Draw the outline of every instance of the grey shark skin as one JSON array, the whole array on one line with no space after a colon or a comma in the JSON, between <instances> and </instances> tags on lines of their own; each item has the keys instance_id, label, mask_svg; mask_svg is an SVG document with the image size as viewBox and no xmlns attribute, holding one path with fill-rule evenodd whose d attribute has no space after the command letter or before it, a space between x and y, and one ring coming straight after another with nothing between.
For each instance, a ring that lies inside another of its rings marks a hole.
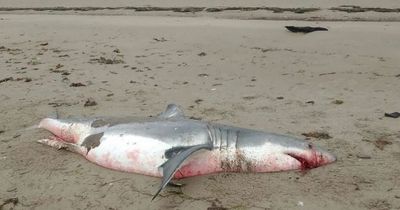
<instances>
[{"instance_id":1,"label":"grey shark skin","mask_svg":"<svg viewBox=\"0 0 400 210\"><path fill-rule=\"evenodd\" d=\"M182 110L176 105L170 104L165 111L156 117L146 118L129 117L125 118L114 118L102 117L87 119L60 119L44 118L38 126L48 130L55 135L47 139L42 139L37 142L58 148L64 148L80 154L90 161L104 167L116 170L154 176L163 178L161 186L153 198L153 200L172 178L181 178L220 172L271 172L291 170L306 170L330 163L336 160L335 156L324 150L307 142L294 137L213 123L189 119L184 116Z\"/></svg>"}]
</instances>

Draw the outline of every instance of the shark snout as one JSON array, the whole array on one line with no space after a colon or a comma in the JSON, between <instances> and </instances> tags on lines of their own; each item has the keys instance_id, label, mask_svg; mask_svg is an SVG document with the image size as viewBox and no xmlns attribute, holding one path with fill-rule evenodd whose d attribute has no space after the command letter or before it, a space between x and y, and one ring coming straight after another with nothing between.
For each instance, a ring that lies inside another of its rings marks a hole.
<instances>
[{"instance_id":1,"label":"shark snout","mask_svg":"<svg viewBox=\"0 0 400 210\"><path fill-rule=\"evenodd\" d=\"M307 144L307 147L305 148L300 149L296 149L286 153L288 155L297 160L300 164L300 168L301 170L305 170L314 168L328 164L336 161L336 157L332 154L331 153L311 144Z\"/></svg>"},{"instance_id":2,"label":"shark snout","mask_svg":"<svg viewBox=\"0 0 400 210\"><path fill-rule=\"evenodd\" d=\"M320 157L322 157L320 161L320 164L323 165L331 163L336 161L336 156L329 152L321 149L317 149L319 150L317 152Z\"/></svg>"}]
</instances>

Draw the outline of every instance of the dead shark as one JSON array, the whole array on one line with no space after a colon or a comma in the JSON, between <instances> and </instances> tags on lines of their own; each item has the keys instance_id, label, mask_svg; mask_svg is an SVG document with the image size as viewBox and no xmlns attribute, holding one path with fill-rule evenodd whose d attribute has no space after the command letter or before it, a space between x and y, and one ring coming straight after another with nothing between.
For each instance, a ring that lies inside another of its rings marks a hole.
<instances>
[{"instance_id":1,"label":"dead shark","mask_svg":"<svg viewBox=\"0 0 400 210\"><path fill-rule=\"evenodd\" d=\"M61 119L45 118L40 122L39 127L46 129L54 135L49 138L38 140L39 142L59 149L63 148L80 154L90 161L106 168L158 177L162 177L162 182L160 187L152 199L154 199L173 177L177 179L187 177L220 172L272 172L292 170L304 170L318 167L336 161L335 156L313 144L297 138L273 133L269 133L243 128L190 119L184 116L183 112L177 105L169 104L164 112L155 117L144 118L130 117L123 118L101 117L86 119Z\"/></svg>"}]
</instances>

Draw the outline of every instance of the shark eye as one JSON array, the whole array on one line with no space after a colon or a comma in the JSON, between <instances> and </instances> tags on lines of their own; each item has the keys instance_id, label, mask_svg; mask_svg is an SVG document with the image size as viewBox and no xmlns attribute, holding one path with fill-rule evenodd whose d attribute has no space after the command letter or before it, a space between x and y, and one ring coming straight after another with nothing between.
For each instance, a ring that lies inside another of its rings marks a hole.
<instances>
[{"instance_id":1,"label":"shark eye","mask_svg":"<svg viewBox=\"0 0 400 210\"><path fill-rule=\"evenodd\" d=\"M308 144L308 148L311 149L313 148L313 145L312 144Z\"/></svg>"}]
</instances>

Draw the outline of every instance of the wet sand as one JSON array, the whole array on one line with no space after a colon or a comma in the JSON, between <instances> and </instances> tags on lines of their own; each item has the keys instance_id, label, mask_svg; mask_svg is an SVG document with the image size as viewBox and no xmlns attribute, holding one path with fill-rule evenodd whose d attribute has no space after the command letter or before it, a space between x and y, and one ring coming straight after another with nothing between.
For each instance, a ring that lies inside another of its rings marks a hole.
<instances>
[{"instance_id":1,"label":"wet sand","mask_svg":"<svg viewBox=\"0 0 400 210\"><path fill-rule=\"evenodd\" d=\"M3 208L28 209L206 209L212 206L241 209L400 209L400 146L399 119L384 117L385 112L400 111L400 52L400 22L317 22L215 19L210 17L148 17L134 16L22 15L0 14L0 111L2 117L0 127L0 203L12 198L18 198ZM57 113L61 117L77 116L132 115L145 116L158 114L171 102L182 105L187 115L211 121L297 136L304 139L303 133L316 132L328 133L332 138L320 139L312 137L308 140L336 154L338 159L337 163L305 172L295 172L252 174L217 174L180 180L186 185L180 189L168 188L152 203L151 198L159 185L161 179L109 170L95 165L76 154L40 145L34 141L48 136L45 131L24 129L38 123L41 118ZM328 27L329 31L306 34L291 33L284 29L285 25L307 25ZM87 103L88 99L97 103Z\"/></svg>"}]
</instances>

